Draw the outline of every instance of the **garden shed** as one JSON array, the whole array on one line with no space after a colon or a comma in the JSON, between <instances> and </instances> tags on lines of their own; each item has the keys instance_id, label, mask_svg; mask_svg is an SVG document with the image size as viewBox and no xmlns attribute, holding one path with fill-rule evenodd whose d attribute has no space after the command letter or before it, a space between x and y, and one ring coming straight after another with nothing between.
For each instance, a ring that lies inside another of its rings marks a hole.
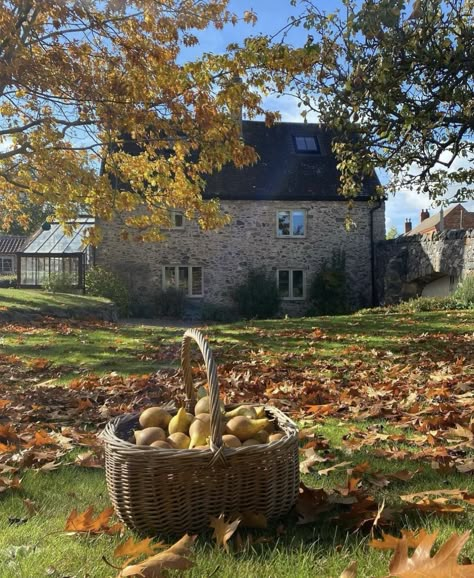
<instances>
[{"instance_id":1,"label":"garden shed","mask_svg":"<svg viewBox=\"0 0 474 578\"><path fill-rule=\"evenodd\" d=\"M93 248L84 244L88 232L95 224L95 220L90 217L82 217L67 225L72 229L66 232L58 222L45 223L39 231L30 239L21 252L17 254L17 275L19 287L41 287L53 275L63 275L73 287L84 288L85 272L92 263L93 259Z\"/></svg>"}]
</instances>

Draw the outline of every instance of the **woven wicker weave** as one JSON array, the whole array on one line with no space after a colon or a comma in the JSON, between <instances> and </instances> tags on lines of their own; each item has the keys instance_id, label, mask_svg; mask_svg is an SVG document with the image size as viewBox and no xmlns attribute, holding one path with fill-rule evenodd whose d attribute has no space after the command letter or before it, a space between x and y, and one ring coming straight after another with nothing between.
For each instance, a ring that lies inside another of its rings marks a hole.
<instances>
[{"instance_id":1,"label":"woven wicker weave","mask_svg":"<svg viewBox=\"0 0 474 578\"><path fill-rule=\"evenodd\" d=\"M172 450L135 445L126 441L138 427L138 415L128 415L111 420L102 434L105 445L105 465L108 490L117 515L129 527L147 535L197 532L209 527L209 518L223 513L229 516L244 512L261 513L270 521L288 513L296 501L299 483L297 426L278 409L265 405L266 413L286 435L280 440L267 444L235 448L223 447L221 434L223 421L219 408L219 392L216 367L208 343L199 331L191 329L184 334L181 357L189 406L193 407L195 400L191 369L190 350L192 340L196 341L203 355L206 367L210 393L211 417L211 430L210 449Z\"/></svg>"}]
</instances>

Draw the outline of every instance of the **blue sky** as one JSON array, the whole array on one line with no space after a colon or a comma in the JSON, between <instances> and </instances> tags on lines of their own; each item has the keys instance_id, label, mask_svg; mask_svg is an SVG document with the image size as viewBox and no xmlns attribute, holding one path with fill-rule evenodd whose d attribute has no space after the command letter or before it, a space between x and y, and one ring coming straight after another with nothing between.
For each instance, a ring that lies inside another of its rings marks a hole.
<instances>
[{"instance_id":1,"label":"blue sky","mask_svg":"<svg viewBox=\"0 0 474 578\"><path fill-rule=\"evenodd\" d=\"M238 42L247 36L260 33L267 34L273 34L287 24L291 15L298 15L302 10L301 6L295 8L290 5L290 0L230 0L229 8L238 14L242 14L246 10L254 9L259 19L254 27L243 23L233 26L228 26L223 31L213 30L206 30L201 37L201 50L217 53L225 51L226 46L232 42ZM419 194L415 191L400 191L394 196L390 196L386 204L386 222L387 230L394 225L400 233L404 232L405 218L411 218L413 226L419 223L421 209L428 209L432 215L440 210L433 205L426 195ZM267 107L279 110L284 121L301 121L295 100L290 97L283 97L279 99L269 99L266 103ZM291 33L287 40L297 45L304 44L308 32L303 29L297 29ZM325 0L319 4L326 10L333 9L341 4L336 0ZM469 210L474 210L474 201L464 204ZM387 177L379 173L379 177L383 181Z\"/></svg>"}]
</instances>

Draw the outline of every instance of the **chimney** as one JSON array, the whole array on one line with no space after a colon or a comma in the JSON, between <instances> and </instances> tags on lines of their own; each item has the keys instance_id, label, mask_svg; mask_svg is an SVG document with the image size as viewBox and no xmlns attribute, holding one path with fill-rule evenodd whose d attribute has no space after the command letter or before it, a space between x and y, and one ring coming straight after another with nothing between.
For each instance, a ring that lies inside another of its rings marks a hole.
<instances>
[{"instance_id":1,"label":"chimney","mask_svg":"<svg viewBox=\"0 0 474 578\"><path fill-rule=\"evenodd\" d=\"M420 222L422 222L430 217L430 213L429 212L427 209L423 209L420 214Z\"/></svg>"},{"instance_id":2,"label":"chimney","mask_svg":"<svg viewBox=\"0 0 474 578\"><path fill-rule=\"evenodd\" d=\"M406 219L405 226L405 234L409 233L412 229L412 224L411 219Z\"/></svg>"}]
</instances>

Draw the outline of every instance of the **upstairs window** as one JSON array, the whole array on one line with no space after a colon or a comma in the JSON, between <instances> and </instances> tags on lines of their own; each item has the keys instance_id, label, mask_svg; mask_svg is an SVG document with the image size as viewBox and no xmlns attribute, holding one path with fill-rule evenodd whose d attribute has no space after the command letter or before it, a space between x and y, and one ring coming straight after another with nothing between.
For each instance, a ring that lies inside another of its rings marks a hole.
<instances>
[{"instance_id":1,"label":"upstairs window","mask_svg":"<svg viewBox=\"0 0 474 578\"><path fill-rule=\"evenodd\" d=\"M315 136L295 136L294 141L296 152L316 154L320 152L319 144Z\"/></svg>"},{"instance_id":2,"label":"upstairs window","mask_svg":"<svg viewBox=\"0 0 474 578\"><path fill-rule=\"evenodd\" d=\"M305 237L306 233L306 211L302 210L283 210L277 212L277 237Z\"/></svg>"},{"instance_id":3,"label":"upstairs window","mask_svg":"<svg viewBox=\"0 0 474 578\"><path fill-rule=\"evenodd\" d=\"M295 269L282 269L277 271L277 286L281 299L286 300L301 300L305 298L304 271Z\"/></svg>"},{"instance_id":4,"label":"upstairs window","mask_svg":"<svg viewBox=\"0 0 474 578\"><path fill-rule=\"evenodd\" d=\"M163 273L163 290L172 287L182 290L187 297L202 297L203 293L203 282L202 267L186 266L165 266Z\"/></svg>"},{"instance_id":5,"label":"upstairs window","mask_svg":"<svg viewBox=\"0 0 474 578\"><path fill-rule=\"evenodd\" d=\"M174 210L172 210L171 213L171 228L174 229L183 229L184 227L184 216L182 212Z\"/></svg>"}]
</instances>

